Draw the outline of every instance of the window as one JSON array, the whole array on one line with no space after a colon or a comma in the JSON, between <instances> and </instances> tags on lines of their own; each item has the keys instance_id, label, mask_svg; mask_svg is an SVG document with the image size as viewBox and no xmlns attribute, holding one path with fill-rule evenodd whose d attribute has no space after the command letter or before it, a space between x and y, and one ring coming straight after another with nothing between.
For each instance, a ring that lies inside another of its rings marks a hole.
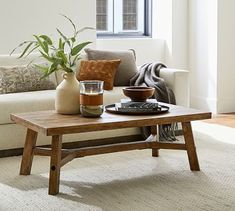
<instances>
[{"instance_id":1,"label":"window","mask_svg":"<svg viewBox=\"0 0 235 211\"><path fill-rule=\"evenodd\" d=\"M101 35L123 36L142 35L146 36L150 35L151 11L151 0L96 0L96 8L97 12L96 17L96 22L97 34L103 36Z\"/></svg>"}]
</instances>

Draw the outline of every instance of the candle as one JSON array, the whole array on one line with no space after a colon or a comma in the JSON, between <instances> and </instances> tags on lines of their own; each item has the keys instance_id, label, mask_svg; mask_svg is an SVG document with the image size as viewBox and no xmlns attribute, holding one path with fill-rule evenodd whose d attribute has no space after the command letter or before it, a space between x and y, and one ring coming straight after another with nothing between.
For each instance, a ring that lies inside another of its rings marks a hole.
<instances>
[{"instance_id":1,"label":"candle","mask_svg":"<svg viewBox=\"0 0 235 211\"><path fill-rule=\"evenodd\" d=\"M80 106L81 114L85 117L99 117L103 112L103 81L81 81L80 84Z\"/></svg>"}]
</instances>

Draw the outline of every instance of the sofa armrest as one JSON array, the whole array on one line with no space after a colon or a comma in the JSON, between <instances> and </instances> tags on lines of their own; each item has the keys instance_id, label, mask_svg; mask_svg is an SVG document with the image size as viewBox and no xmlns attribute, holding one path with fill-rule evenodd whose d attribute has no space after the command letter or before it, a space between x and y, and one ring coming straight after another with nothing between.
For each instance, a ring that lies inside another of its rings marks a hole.
<instances>
[{"instance_id":1,"label":"sofa armrest","mask_svg":"<svg viewBox=\"0 0 235 211\"><path fill-rule=\"evenodd\" d=\"M190 103L190 91L189 76L189 72L188 70L184 70L172 68L162 68L160 71L160 77L164 79L168 87L172 89L175 95L176 99L176 104L179 105L189 107ZM140 67L142 66L138 66L138 70L140 70Z\"/></svg>"},{"instance_id":2,"label":"sofa armrest","mask_svg":"<svg viewBox=\"0 0 235 211\"><path fill-rule=\"evenodd\" d=\"M160 77L164 79L168 87L172 89L175 95L177 105L181 105L184 106L189 107L189 94L190 90L189 85L189 71L185 70L169 68L162 68L160 71Z\"/></svg>"}]
</instances>

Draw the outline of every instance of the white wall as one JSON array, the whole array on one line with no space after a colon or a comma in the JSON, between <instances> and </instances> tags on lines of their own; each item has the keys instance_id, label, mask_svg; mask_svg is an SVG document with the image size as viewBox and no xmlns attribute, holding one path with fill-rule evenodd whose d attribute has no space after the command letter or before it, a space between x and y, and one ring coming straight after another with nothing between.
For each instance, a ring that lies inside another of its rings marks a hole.
<instances>
[{"instance_id":1,"label":"white wall","mask_svg":"<svg viewBox=\"0 0 235 211\"><path fill-rule=\"evenodd\" d=\"M217 113L235 112L235 73L235 58L234 54L235 48L235 42L233 41L235 36L235 15L234 11L235 7L235 0L190 0L190 22L189 26L190 38L189 46L190 50L190 63L191 85L191 106L202 109L207 109Z\"/></svg>"},{"instance_id":2,"label":"white wall","mask_svg":"<svg viewBox=\"0 0 235 211\"><path fill-rule=\"evenodd\" d=\"M138 66L146 62L164 62L167 66L172 67L184 69L188 69L188 21L188 0L153 0L153 9L152 7L153 19L152 23L153 31L152 38L124 39L126 38L114 39L97 39L97 49L125 49L132 48L136 50Z\"/></svg>"},{"instance_id":3,"label":"white wall","mask_svg":"<svg viewBox=\"0 0 235 211\"><path fill-rule=\"evenodd\" d=\"M131 38L127 39L128 38L120 38L118 39L97 39L97 46L96 44L97 49L118 50L134 49L136 53L137 61L137 65L141 65L148 62L165 62L165 58L164 54L165 50L165 40L146 38L134 38L136 39Z\"/></svg>"},{"instance_id":4,"label":"white wall","mask_svg":"<svg viewBox=\"0 0 235 211\"><path fill-rule=\"evenodd\" d=\"M21 42L28 39L31 39L33 34L43 33L52 35L56 37L56 26L62 30L68 35L73 30L66 21L59 15L60 13L65 14L75 21L79 27L90 26L95 28L95 14L96 10L95 4L95 0L49 0L42 0L38 1L34 0L1 0L0 13L0 54L9 54L13 48L17 46ZM95 42L96 36L95 30L81 34L81 40L90 40Z\"/></svg>"},{"instance_id":5,"label":"white wall","mask_svg":"<svg viewBox=\"0 0 235 211\"><path fill-rule=\"evenodd\" d=\"M96 11L95 0L70 0L66 1L62 0L43 0L39 1L25 0L18 1L10 0L1 0L0 15L1 36L0 43L0 54L9 54L14 47L24 40L31 39L33 34L44 33L57 37L55 28L58 27L66 33L64 34L69 34L72 30L68 23L58 14L63 13L72 18L80 27L87 26L95 27L95 15ZM102 49L122 49L135 48L137 55L137 62L139 65L147 62L159 61L165 63L170 67L187 68L187 0L153 0L153 37L141 39L109 39L97 40L97 48ZM95 47L96 37L95 31L81 34L81 40L90 40L94 42L93 47Z\"/></svg>"},{"instance_id":6,"label":"white wall","mask_svg":"<svg viewBox=\"0 0 235 211\"><path fill-rule=\"evenodd\" d=\"M235 0L218 0L218 112L235 112L235 40Z\"/></svg>"},{"instance_id":7,"label":"white wall","mask_svg":"<svg viewBox=\"0 0 235 211\"><path fill-rule=\"evenodd\" d=\"M201 108L210 110L216 113L217 107L217 4L215 0L189 0L189 12L190 16L189 27L189 55L191 87L191 106L197 108Z\"/></svg>"},{"instance_id":8,"label":"white wall","mask_svg":"<svg viewBox=\"0 0 235 211\"><path fill-rule=\"evenodd\" d=\"M157 18L158 24L159 26L161 21L163 25L167 26L167 30L168 36L165 32L163 35L168 38L167 39L165 52L166 62L169 66L176 68L184 69L188 69L188 0L158 0L158 14L163 14ZM159 30L159 33L162 33L163 30ZM167 9L162 10L162 7Z\"/></svg>"}]
</instances>

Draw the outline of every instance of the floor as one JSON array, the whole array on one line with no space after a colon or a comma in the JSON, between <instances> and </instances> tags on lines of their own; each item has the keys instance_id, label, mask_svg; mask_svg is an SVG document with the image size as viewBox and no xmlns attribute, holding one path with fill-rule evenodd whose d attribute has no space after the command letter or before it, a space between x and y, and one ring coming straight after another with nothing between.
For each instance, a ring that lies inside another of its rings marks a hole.
<instances>
[{"instance_id":1,"label":"floor","mask_svg":"<svg viewBox=\"0 0 235 211\"><path fill-rule=\"evenodd\" d=\"M229 113L227 114L220 114L214 115L212 119L206 120L204 122L216 124L222 125L230 127L235 128L235 113Z\"/></svg>"},{"instance_id":2,"label":"floor","mask_svg":"<svg viewBox=\"0 0 235 211\"><path fill-rule=\"evenodd\" d=\"M19 156L4 158L0 158L0 164L1 168L0 175L0 211L10 210L21 211L35 211L39 210L48 211L58 210L65 211L75 210L90 211L151 211L155 210L164 211L222 211L235 211L235 158L234 154L235 148L235 129L216 124L210 124L200 121L196 121L192 124L194 132L199 160L201 168L201 172L194 172L190 171L187 158L187 153L182 150L161 150L159 158L151 157L151 150L139 150L86 157L74 160L63 167L61 173L60 194L53 196L47 195L48 187L48 173L50 161L48 157L35 156L32 169L32 174L29 176L22 176L18 175L19 168L21 157Z\"/></svg>"}]
</instances>

